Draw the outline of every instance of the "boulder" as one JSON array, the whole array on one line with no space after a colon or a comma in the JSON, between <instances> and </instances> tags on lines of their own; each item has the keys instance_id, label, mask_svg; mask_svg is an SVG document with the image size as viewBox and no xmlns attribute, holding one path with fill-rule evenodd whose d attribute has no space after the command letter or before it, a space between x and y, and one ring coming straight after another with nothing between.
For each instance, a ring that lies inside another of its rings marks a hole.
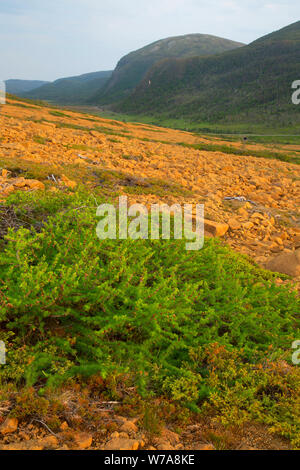
<instances>
[{"instance_id":1,"label":"boulder","mask_svg":"<svg viewBox=\"0 0 300 470\"><path fill-rule=\"evenodd\" d=\"M35 190L45 190L45 185L41 182L37 180L33 180L27 179L29 180L25 180L26 184L30 189Z\"/></svg>"},{"instance_id":2,"label":"boulder","mask_svg":"<svg viewBox=\"0 0 300 470\"><path fill-rule=\"evenodd\" d=\"M1 446L0 449L3 451L26 451L30 450L30 451L53 450L57 448L59 444L57 438L54 436L48 436L42 439L34 439L26 441L13 443L6 445Z\"/></svg>"},{"instance_id":3,"label":"boulder","mask_svg":"<svg viewBox=\"0 0 300 470\"><path fill-rule=\"evenodd\" d=\"M138 430L137 426L132 422L131 421L127 421L125 422L124 422L120 429L122 431L120 432L129 433L136 433Z\"/></svg>"},{"instance_id":4,"label":"boulder","mask_svg":"<svg viewBox=\"0 0 300 470\"><path fill-rule=\"evenodd\" d=\"M194 449L194 450L203 451L212 451L216 450L214 446L211 444L201 444L197 445Z\"/></svg>"},{"instance_id":5,"label":"boulder","mask_svg":"<svg viewBox=\"0 0 300 470\"><path fill-rule=\"evenodd\" d=\"M243 228L246 230L251 230L254 226L253 222L250 221L248 222L243 223Z\"/></svg>"},{"instance_id":6,"label":"boulder","mask_svg":"<svg viewBox=\"0 0 300 470\"><path fill-rule=\"evenodd\" d=\"M229 228L228 224L224 223L220 223L205 219L204 224L205 231L209 232L210 233L215 237L221 237L225 235Z\"/></svg>"},{"instance_id":7,"label":"boulder","mask_svg":"<svg viewBox=\"0 0 300 470\"><path fill-rule=\"evenodd\" d=\"M266 269L271 271L280 273L288 275L292 277L296 277L300 276L300 249L298 249L294 252L290 253L283 253L270 260L266 264Z\"/></svg>"},{"instance_id":8,"label":"boulder","mask_svg":"<svg viewBox=\"0 0 300 470\"><path fill-rule=\"evenodd\" d=\"M241 224L237 219L232 217L228 221L228 223L230 230L235 231L235 230L239 230L241 228Z\"/></svg>"},{"instance_id":9,"label":"boulder","mask_svg":"<svg viewBox=\"0 0 300 470\"><path fill-rule=\"evenodd\" d=\"M75 189L77 185L77 182L71 180L66 176L64 174L61 176L61 180L65 186L69 187L71 189Z\"/></svg>"},{"instance_id":10,"label":"boulder","mask_svg":"<svg viewBox=\"0 0 300 470\"><path fill-rule=\"evenodd\" d=\"M75 434L74 439L76 445L78 449L83 450L88 449L92 444L93 438L91 434L83 432L78 432L80 433Z\"/></svg>"},{"instance_id":11,"label":"boulder","mask_svg":"<svg viewBox=\"0 0 300 470\"><path fill-rule=\"evenodd\" d=\"M3 435L14 433L18 428L18 420L15 418L7 418L0 428L0 433Z\"/></svg>"},{"instance_id":12,"label":"boulder","mask_svg":"<svg viewBox=\"0 0 300 470\"><path fill-rule=\"evenodd\" d=\"M139 446L139 441L131 439L117 438L109 440L103 449L106 450L138 450Z\"/></svg>"}]
</instances>

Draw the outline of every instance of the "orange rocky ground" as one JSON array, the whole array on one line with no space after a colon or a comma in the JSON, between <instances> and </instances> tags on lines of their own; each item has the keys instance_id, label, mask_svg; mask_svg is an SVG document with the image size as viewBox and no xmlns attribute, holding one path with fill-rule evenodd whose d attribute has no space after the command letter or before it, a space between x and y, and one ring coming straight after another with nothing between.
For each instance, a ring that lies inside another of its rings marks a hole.
<instances>
[{"instance_id":1,"label":"orange rocky ground","mask_svg":"<svg viewBox=\"0 0 300 470\"><path fill-rule=\"evenodd\" d=\"M16 418L6 418L0 426L0 451L15 450L102 450L110 451L119 450L200 450L204 451L223 450L290 450L290 445L287 440L270 433L267 426L256 424L246 424L242 427L234 428L226 428L209 419L201 422L193 420L179 428L175 426L163 426L150 430L145 428L145 424L140 416L132 417L125 417L114 411L112 402L99 403L87 402L83 411L82 399L74 394L67 391L59 397L64 401L64 413L67 419L54 431L40 419L33 419L29 422L21 422ZM84 425L80 422L84 421Z\"/></svg>"},{"instance_id":2,"label":"orange rocky ground","mask_svg":"<svg viewBox=\"0 0 300 470\"><path fill-rule=\"evenodd\" d=\"M72 189L81 181L91 189L104 185L107 178L118 193L128 194L130 202L155 203L159 202L174 203L205 203L206 230L208 234L224 236L224 240L237 250L250 256L263 265L277 253L291 253L300 246L300 170L299 165L268 158L238 155L216 151L205 151L186 146L203 142L215 144L219 139L202 138L187 132L161 128L144 124L123 123L71 111L60 112L53 108L9 100L0 112L0 199L6 198L12 191L19 190L50 189L55 192L66 186ZM235 149L239 146L250 153L254 150L264 150L264 145L230 143L219 140L220 145L225 143ZM242 196L250 202L228 201L224 198ZM285 146L275 151L290 155Z\"/></svg>"}]
</instances>

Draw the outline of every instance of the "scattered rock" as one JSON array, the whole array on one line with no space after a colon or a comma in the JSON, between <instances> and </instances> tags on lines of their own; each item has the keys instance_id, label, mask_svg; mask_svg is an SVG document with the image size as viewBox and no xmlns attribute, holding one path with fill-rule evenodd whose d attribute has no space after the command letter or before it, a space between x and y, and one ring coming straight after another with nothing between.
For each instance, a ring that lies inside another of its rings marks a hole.
<instances>
[{"instance_id":1,"label":"scattered rock","mask_svg":"<svg viewBox=\"0 0 300 470\"><path fill-rule=\"evenodd\" d=\"M278 245L282 246L283 245L283 241L282 238L278 237L275 237L274 240Z\"/></svg>"},{"instance_id":2,"label":"scattered rock","mask_svg":"<svg viewBox=\"0 0 300 470\"><path fill-rule=\"evenodd\" d=\"M63 184L71 189L75 189L77 186L77 182L70 180L68 177L63 174L61 177L61 182L62 180Z\"/></svg>"},{"instance_id":3,"label":"scattered rock","mask_svg":"<svg viewBox=\"0 0 300 470\"><path fill-rule=\"evenodd\" d=\"M138 450L139 448L139 441L131 439L128 439L116 438L107 442L104 448L104 450Z\"/></svg>"},{"instance_id":4,"label":"scattered rock","mask_svg":"<svg viewBox=\"0 0 300 470\"><path fill-rule=\"evenodd\" d=\"M237 212L238 212L238 214L245 218L248 217L248 213L246 209L244 207L240 207Z\"/></svg>"},{"instance_id":5,"label":"scattered rock","mask_svg":"<svg viewBox=\"0 0 300 470\"><path fill-rule=\"evenodd\" d=\"M24 177L19 177L21 178L17 178L14 182L14 186L17 188L22 188L26 186L26 181Z\"/></svg>"},{"instance_id":6,"label":"scattered rock","mask_svg":"<svg viewBox=\"0 0 300 470\"><path fill-rule=\"evenodd\" d=\"M26 450L26 451L30 450L34 451L47 450L52 450L57 448L59 444L57 438L54 436L48 436L42 439L34 439L26 441L16 443L12 443L7 445L3 445L0 450L5 450L9 451L16 450L20 451L21 450Z\"/></svg>"},{"instance_id":7,"label":"scattered rock","mask_svg":"<svg viewBox=\"0 0 300 470\"><path fill-rule=\"evenodd\" d=\"M61 425L60 427L61 431L64 431L68 429L69 427L67 422L65 420Z\"/></svg>"},{"instance_id":8,"label":"scattered rock","mask_svg":"<svg viewBox=\"0 0 300 470\"><path fill-rule=\"evenodd\" d=\"M256 212L254 212L251 216L251 218L264 220L264 215L260 213Z\"/></svg>"},{"instance_id":9,"label":"scattered rock","mask_svg":"<svg viewBox=\"0 0 300 470\"><path fill-rule=\"evenodd\" d=\"M121 426L120 430L123 432L128 433L136 433L138 430L137 426L132 422L131 421L127 421Z\"/></svg>"},{"instance_id":10,"label":"scattered rock","mask_svg":"<svg viewBox=\"0 0 300 470\"><path fill-rule=\"evenodd\" d=\"M180 441L180 436L176 433L166 428L161 432L161 435L164 439L169 441L172 445L178 444Z\"/></svg>"},{"instance_id":11,"label":"scattered rock","mask_svg":"<svg viewBox=\"0 0 300 470\"><path fill-rule=\"evenodd\" d=\"M54 449L58 447L58 444L59 446L58 440L55 436L51 435L44 438L40 441L41 446L42 444L43 449Z\"/></svg>"},{"instance_id":12,"label":"scattered rock","mask_svg":"<svg viewBox=\"0 0 300 470\"><path fill-rule=\"evenodd\" d=\"M230 230L235 231L235 230L239 230L241 227L241 223L235 218L230 218L228 222L228 223Z\"/></svg>"},{"instance_id":13,"label":"scattered rock","mask_svg":"<svg viewBox=\"0 0 300 470\"><path fill-rule=\"evenodd\" d=\"M202 444L195 446L193 450L206 451L212 451L216 450L214 446L211 444Z\"/></svg>"},{"instance_id":14,"label":"scattered rock","mask_svg":"<svg viewBox=\"0 0 300 470\"><path fill-rule=\"evenodd\" d=\"M32 190L45 190L45 185L41 182L37 180L25 180L26 182L26 186L27 186Z\"/></svg>"},{"instance_id":15,"label":"scattered rock","mask_svg":"<svg viewBox=\"0 0 300 470\"><path fill-rule=\"evenodd\" d=\"M251 230L254 226L253 222L249 222L251 221L243 223L243 225L242 225L244 229L249 230Z\"/></svg>"},{"instance_id":16,"label":"scattered rock","mask_svg":"<svg viewBox=\"0 0 300 470\"><path fill-rule=\"evenodd\" d=\"M78 449L83 450L88 449L92 444L93 438L91 434L82 432L83 433L78 433L74 435L74 439L75 443L78 448Z\"/></svg>"},{"instance_id":17,"label":"scattered rock","mask_svg":"<svg viewBox=\"0 0 300 470\"><path fill-rule=\"evenodd\" d=\"M154 439L153 442L157 449L160 450L174 450L176 446L180 443L180 436L172 431L170 431L170 430L166 428L162 430L160 437Z\"/></svg>"},{"instance_id":18,"label":"scattered rock","mask_svg":"<svg viewBox=\"0 0 300 470\"><path fill-rule=\"evenodd\" d=\"M209 220L205 219L204 224L205 231L206 231L212 234L213 236L217 237L221 237L225 235L229 228L229 225L225 223L219 223Z\"/></svg>"},{"instance_id":19,"label":"scattered rock","mask_svg":"<svg viewBox=\"0 0 300 470\"><path fill-rule=\"evenodd\" d=\"M157 449L160 450L164 451L175 450L175 448L167 441L162 441L157 444Z\"/></svg>"},{"instance_id":20,"label":"scattered rock","mask_svg":"<svg viewBox=\"0 0 300 470\"><path fill-rule=\"evenodd\" d=\"M300 276L300 249L298 249L294 252L290 253L283 253L267 262L266 265L266 269L274 272L278 272L284 274L294 277Z\"/></svg>"},{"instance_id":21,"label":"scattered rock","mask_svg":"<svg viewBox=\"0 0 300 470\"><path fill-rule=\"evenodd\" d=\"M31 440L26 442L14 443L6 445L0 446L1 451L29 451L27 450L34 451L39 451L43 450L43 446L41 444L38 440Z\"/></svg>"},{"instance_id":22,"label":"scattered rock","mask_svg":"<svg viewBox=\"0 0 300 470\"><path fill-rule=\"evenodd\" d=\"M30 436L26 433L22 431L19 431L18 436L20 438L26 441L29 441L30 440Z\"/></svg>"},{"instance_id":23,"label":"scattered rock","mask_svg":"<svg viewBox=\"0 0 300 470\"><path fill-rule=\"evenodd\" d=\"M15 418L7 418L4 423L0 426L0 433L3 435L14 433L18 428L18 420Z\"/></svg>"}]
</instances>

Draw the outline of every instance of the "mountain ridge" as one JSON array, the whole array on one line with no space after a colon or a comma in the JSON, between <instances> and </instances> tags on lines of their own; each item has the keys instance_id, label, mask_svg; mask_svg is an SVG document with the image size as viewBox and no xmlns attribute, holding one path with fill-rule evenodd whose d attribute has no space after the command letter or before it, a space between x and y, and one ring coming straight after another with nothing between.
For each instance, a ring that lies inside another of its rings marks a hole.
<instances>
[{"instance_id":1,"label":"mountain ridge","mask_svg":"<svg viewBox=\"0 0 300 470\"><path fill-rule=\"evenodd\" d=\"M5 80L6 89L7 93L14 94L29 92L33 90L49 83L51 83L47 81L35 80L10 79Z\"/></svg>"},{"instance_id":2,"label":"mountain ridge","mask_svg":"<svg viewBox=\"0 0 300 470\"><path fill-rule=\"evenodd\" d=\"M184 118L196 121L212 121L236 119L262 120L262 112L266 113L266 118L276 120L279 114L284 119L291 119L292 114L300 121L300 114L291 101L291 83L299 77L300 63L300 21L278 31L265 36L246 46L214 56L173 59L166 59L155 64L149 71L144 79L136 88L133 93L120 104L115 107L118 111L128 113L154 115L162 114L169 117Z\"/></svg>"},{"instance_id":3,"label":"mountain ridge","mask_svg":"<svg viewBox=\"0 0 300 470\"><path fill-rule=\"evenodd\" d=\"M62 104L79 104L84 103L106 83L112 72L110 71L101 71L97 72L88 73L77 76L66 77L60 78L50 83L44 85L29 92L21 94L24 97L34 99L39 99Z\"/></svg>"}]
</instances>

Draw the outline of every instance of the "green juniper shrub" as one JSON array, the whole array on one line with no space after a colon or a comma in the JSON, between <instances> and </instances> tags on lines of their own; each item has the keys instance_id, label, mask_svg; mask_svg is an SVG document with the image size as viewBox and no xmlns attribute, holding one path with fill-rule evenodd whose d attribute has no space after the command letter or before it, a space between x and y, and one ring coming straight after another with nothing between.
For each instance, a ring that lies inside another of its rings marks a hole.
<instances>
[{"instance_id":1,"label":"green juniper shrub","mask_svg":"<svg viewBox=\"0 0 300 470\"><path fill-rule=\"evenodd\" d=\"M224 414L224 420L236 419L237 409L246 420L252 416L280 429L280 417L289 414L286 435L294 435L296 426L289 412L294 395L287 381L294 380L283 376L280 385L283 394L270 395L266 391L272 379L256 371L255 366L291 356L291 345L299 332L296 314L299 310L299 298L287 287L276 285L271 274L257 267L247 259L212 239L206 240L203 250L190 252L185 250L185 240L98 240L96 233L97 220L95 198L78 191L74 194L48 195L21 194L10 197L6 204L14 203L22 211L27 205L35 205L36 211L49 212L47 219L39 230L32 228L9 229L0 254L0 332L13 332L12 350L8 349L8 367L0 368L0 380L3 384L11 381L26 382L28 386L55 386L71 377L88 377L99 373L104 378L116 373L132 374L142 396L165 395L197 412L211 404Z\"/></svg>"}]
</instances>

